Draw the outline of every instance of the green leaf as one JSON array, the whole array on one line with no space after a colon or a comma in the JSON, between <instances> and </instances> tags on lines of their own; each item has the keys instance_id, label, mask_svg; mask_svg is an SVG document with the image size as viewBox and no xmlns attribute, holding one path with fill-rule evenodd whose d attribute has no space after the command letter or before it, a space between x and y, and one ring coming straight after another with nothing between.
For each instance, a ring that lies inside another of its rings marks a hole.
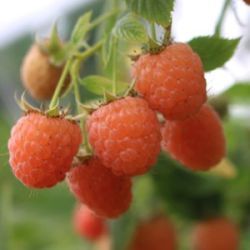
<instances>
[{"instance_id":1,"label":"green leaf","mask_svg":"<svg viewBox=\"0 0 250 250\"><path fill-rule=\"evenodd\" d=\"M89 91L97 95L102 95L106 92L112 92L112 80L104 77L95 75L90 75L92 76L89 76L80 80L80 83ZM124 92L129 86L128 84L124 82L118 81L117 84L117 92L120 93Z\"/></svg>"},{"instance_id":2,"label":"green leaf","mask_svg":"<svg viewBox=\"0 0 250 250\"><path fill-rule=\"evenodd\" d=\"M82 15L78 20L72 32L71 36L70 41L74 46L78 46L83 40L90 27L90 21L92 14L92 12L91 11Z\"/></svg>"},{"instance_id":3,"label":"green leaf","mask_svg":"<svg viewBox=\"0 0 250 250\"><path fill-rule=\"evenodd\" d=\"M200 57L202 61L203 65L205 71L210 71L222 66L232 57L238 44L240 40L240 38L234 39L228 39L215 36L206 36L202 37L199 37L195 38L190 41L189 40L189 44L192 48Z\"/></svg>"},{"instance_id":4,"label":"green leaf","mask_svg":"<svg viewBox=\"0 0 250 250\"><path fill-rule=\"evenodd\" d=\"M221 96L225 97L229 100L230 104L231 102L242 103L246 103L246 102L250 103L250 82L241 82L235 84L221 94Z\"/></svg>"},{"instance_id":5,"label":"green leaf","mask_svg":"<svg viewBox=\"0 0 250 250\"><path fill-rule=\"evenodd\" d=\"M146 19L151 22L154 22L163 26L168 26L171 19L171 13L173 10L174 4L174 0L126 0L127 5L129 9L139 15L140 15Z\"/></svg>"},{"instance_id":6,"label":"green leaf","mask_svg":"<svg viewBox=\"0 0 250 250\"><path fill-rule=\"evenodd\" d=\"M140 19L136 16L132 14L128 14L119 20L113 30L113 35L120 39L130 42L145 42L147 39L147 32L143 24Z\"/></svg>"},{"instance_id":7,"label":"green leaf","mask_svg":"<svg viewBox=\"0 0 250 250\"><path fill-rule=\"evenodd\" d=\"M156 189L170 211L176 213L186 218L188 217L196 219L218 214L221 210L223 193L221 189L221 184L223 183L219 177L206 176L187 170L169 158L168 158L166 154L161 153L158 159L157 165L152 169L151 174Z\"/></svg>"}]
</instances>

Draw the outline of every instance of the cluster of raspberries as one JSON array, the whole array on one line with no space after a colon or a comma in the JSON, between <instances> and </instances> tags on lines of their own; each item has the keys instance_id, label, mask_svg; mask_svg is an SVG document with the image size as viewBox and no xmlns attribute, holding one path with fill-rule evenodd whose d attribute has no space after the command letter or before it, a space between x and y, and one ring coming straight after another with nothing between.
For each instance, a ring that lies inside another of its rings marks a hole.
<instances>
[{"instance_id":1,"label":"cluster of raspberries","mask_svg":"<svg viewBox=\"0 0 250 250\"><path fill-rule=\"evenodd\" d=\"M133 66L132 74L135 79L135 89L139 95L135 96L126 96L101 106L87 117L86 127L89 142L93 150L92 157L72 167L72 162L78 151L82 140L81 130L78 124L63 117L49 117L42 113L36 112L29 112L17 121L17 124L13 127L9 141L10 163L13 172L18 179L28 187L39 188L51 187L63 180L67 175L67 182L72 193L99 216L110 218L116 218L128 209L132 199L131 190L131 177L144 174L156 163L161 147L170 155L189 169L196 170L206 170L214 166L225 156L225 140L222 127L219 118L213 109L205 103L207 98L206 91L206 83L200 58L187 44L179 43L173 43L157 54L145 54L140 56ZM158 120L157 112L164 117L164 124Z\"/></svg>"}]
</instances>

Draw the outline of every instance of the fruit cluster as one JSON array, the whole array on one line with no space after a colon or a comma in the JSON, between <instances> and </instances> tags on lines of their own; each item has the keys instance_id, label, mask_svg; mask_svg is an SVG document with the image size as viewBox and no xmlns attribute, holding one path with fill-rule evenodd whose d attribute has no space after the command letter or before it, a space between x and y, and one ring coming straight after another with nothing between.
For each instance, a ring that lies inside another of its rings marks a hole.
<instances>
[{"instance_id":1,"label":"fruit cluster","mask_svg":"<svg viewBox=\"0 0 250 250\"><path fill-rule=\"evenodd\" d=\"M135 80L135 90L138 92L120 97L101 105L89 114L83 129L87 131L84 140L88 139L93 152L82 160L72 161L77 155L83 137L80 126L73 120L66 117L64 113L54 115L37 110L29 110L13 127L9 141L10 164L16 177L28 187L38 188L51 187L63 180L67 174L67 182L72 193L99 216L110 218L116 218L128 209L132 199L131 188L131 177L146 173L156 163L161 147L173 157L187 167L194 170L206 170L217 164L223 157L225 153L225 141L221 124L217 115L213 109L205 103L207 98L206 91L206 83L200 58L187 44L179 43L172 43L156 54L144 54L134 63L132 73ZM38 51L39 47L33 46L26 57L22 69L22 73L25 85L34 97L51 97L51 93L44 95L44 89L50 89L53 93L57 79L54 75L49 57ZM165 119L164 125L158 119L157 112L163 115ZM45 85L41 88L33 80L38 83Z\"/></svg>"}]
</instances>

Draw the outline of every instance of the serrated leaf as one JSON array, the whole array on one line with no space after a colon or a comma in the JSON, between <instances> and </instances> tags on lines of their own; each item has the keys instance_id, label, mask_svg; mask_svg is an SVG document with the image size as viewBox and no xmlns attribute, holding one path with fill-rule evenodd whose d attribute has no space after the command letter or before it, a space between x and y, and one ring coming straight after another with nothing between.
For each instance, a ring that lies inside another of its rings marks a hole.
<instances>
[{"instance_id":1,"label":"serrated leaf","mask_svg":"<svg viewBox=\"0 0 250 250\"><path fill-rule=\"evenodd\" d=\"M143 24L139 18L134 15L130 14L129 14L125 16L118 21L113 30L113 35L120 39L130 42L145 42L147 39L147 32Z\"/></svg>"},{"instance_id":2,"label":"serrated leaf","mask_svg":"<svg viewBox=\"0 0 250 250\"><path fill-rule=\"evenodd\" d=\"M240 38L234 39L228 39L215 36L206 36L202 37L199 37L195 38L190 41L189 40L189 44L192 48L200 57L202 61L205 72L210 71L222 66L232 57L238 44L240 40Z\"/></svg>"},{"instance_id":3,"label":"serrated leaf","mask_svg":"<svg viewBox=\"0 0 250 250\"><path fill-rule=\"evenodd\" d=\"M174 4L174 0L126 0L127 5L129 9L139 15L140 15L146 19L151 22L154 22L163 26L168 26L171 19L171 13L173 10Z\"/></svg>"},{"instance_id":4,"label":"serrated leaf","mask_svg":"<svg viewBox=\"0 0 250 250\"><path fill-rule=\"evenodd\" d=\"M77 45L76 46L80 44L84 38L90 27L90 21L92 14L92 12L91 11L82 15L78 20L73 30L71 36L70 41L73 45Z\"/></svg>"},{"instance_id":5,"label":"serrated leaf","mask_svg":"<svg viewBox=\"0 0 250 250\"><path fill-rule=\"evenodd\" d=\"M241 83L236 83L228 89L221 94L221 96L228 98L229 101L231 102L242 103L246 103L246 102L250 103L250 82L239 82Z\"/></svg>"},{"instance_id":6,"label":"serrated leaf","mask_svg":"<svg viewBox=\"0 0 250 250\"><path fill-rule=\"evenodd\" d=\"M90 75L92 76L89 76L80 80L80 84L81 84L89 91L97 95L101 95L101 96L106 92L112 92L112 80L104 77L95 75ZM118 81L117 84L117 93L121 93L125 91L129 86L128 84L124 82Z\"/></svg>"}]
</instances>

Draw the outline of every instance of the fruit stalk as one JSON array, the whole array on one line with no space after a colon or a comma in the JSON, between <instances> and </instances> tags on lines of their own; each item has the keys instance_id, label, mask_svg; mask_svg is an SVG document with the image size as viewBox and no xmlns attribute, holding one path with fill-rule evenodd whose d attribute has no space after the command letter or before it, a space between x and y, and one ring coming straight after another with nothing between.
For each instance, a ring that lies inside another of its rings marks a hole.
<instances>
[{"instance_id":1,"label":"fruit stalk","mask_svg":"<svg viewBox=\"0 0 250 250\"><path fill-rule=\"evenodd\" d=\"M60 94L62 88L65 80L69 71L71 64L72 63L71 60L68 60L64 67L62 74L60 78L57 86L54 93L49 106L49 109L51 109L57 104L58 98Z\"/></svg>"},{"instance_id":2,"label":"fruit stalk","mask_svg":"<svg viewBox=\"0 0 250 250\"><path fill-rule=\"evenodd\" d=\"M117 88L117 50L118 42L116 38L114 38L113 48L112 57L113 55L112 62L112 84L113 82L112 89L112 93L115 97L116 96Z\"/></svg>"},{"instance_id":3,"label":"fruit stalk","mask_svg":"<svg viewBox=\"0 0 250 250\"><path fill-rule=\"evenodd\" d=\"M97 51L101 48L103 44L103 40L101 40L87 50L82 53L80 53L76 54L77 59L81 61L85 60L87 58Z\"/></svg>"},{"instance_id":4,"label":"fruit stalk","mask_svg":"<svg viewBox=\"0 0 250 250\"><path fill-rule=\"evenodd\" d=\"M218 36L220 36L221 32L222 25L224 21L227 10L230 4L230 0L225 0L224 5L223 4L222 10L219 17L216 25L214 34Z\"/></svg>"}]
</instances>

